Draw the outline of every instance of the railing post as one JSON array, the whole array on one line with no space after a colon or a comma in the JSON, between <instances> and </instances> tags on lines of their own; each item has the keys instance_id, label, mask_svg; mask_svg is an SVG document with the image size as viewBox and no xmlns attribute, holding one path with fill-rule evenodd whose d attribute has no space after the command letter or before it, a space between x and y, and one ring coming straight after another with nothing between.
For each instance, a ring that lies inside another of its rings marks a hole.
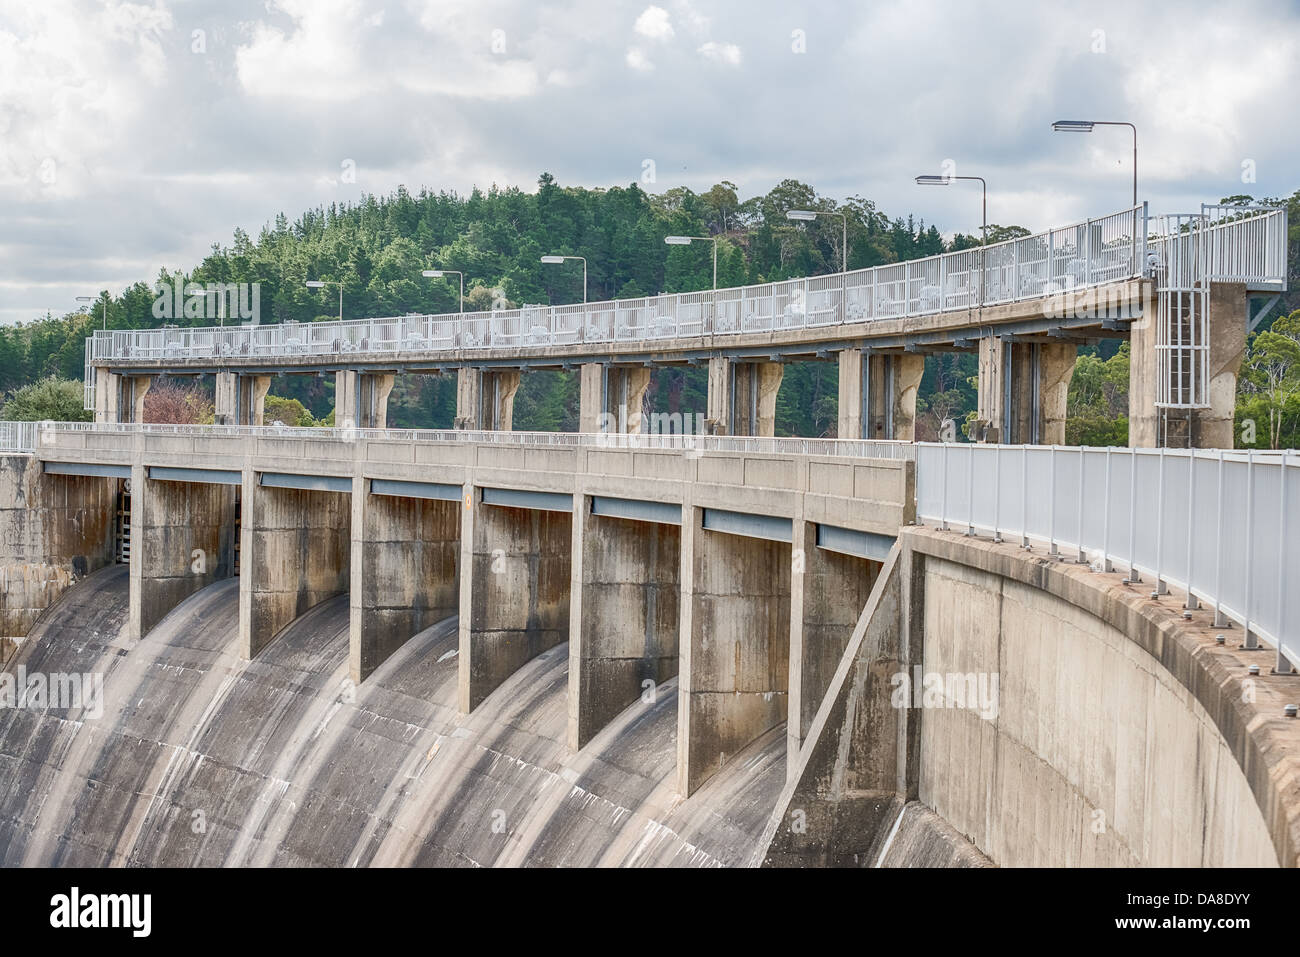
<instances>
[{"instance_id":1,"label":"railing post","mask_svg":"<svg viewBox=\"0 0 1300 957\"><path fill-rule=\"evenodd\" d=\"M1167 586L1162 575L1164 526L1165 462L1165 447L1159 448L1159 466L1156 502L1156 533L1157 539L1155 569L1155 581L1152 598L1167 594Z\"/></svg>"},{"instance_id":2,"label":"railing post","mask_svg":"<svg viewBox=\"0 0 1300 957\"><path fill-rule=\"evenodd\" d=\"M944 531L948 531L947 516L947 503L948 443L942 441L941 475L942 473L940 520L940 530Z\"/></svg>"},{"instance_id":3,"label":"railing post","mask_svg":"<svg viewBox=\"0 0 1300 957\"><path fill-rule=\"evenodd\" d=\"M993 453L995 457L994 510L994 542L999 544L1003 541L1000 528L1000 492L1001 484L1000 479L1002 452L1000 446L993 446Z\"/></svg>"},{"instance_id":4,"label":"railing post","mask_svg":"<svg viewBox=\"0 0 1300 957\"><path fill-rule=\"evenodd\" d=\"M1109 445L1105 451L1105 461L1104 465L1105 473L1103 506L1102 510L1103 514L1102 564L1101 571L1106 574L1114 571L1110 558L1109 544L1110 520L1110 493L1111 487L1112 449Z\"/></svg>"},{"instance_id":5,"label":"railing post","mask_svg":"<svg viewBox=\"0 0 1300 957\"><path fill-rule=\"evenodd\" d=\"M1287 489L1286 478L1287 452L1283 450L1279 470L1279 533L1278 566L1275 626L1276 651L1275 674L1294 675L1295 669L1283 652L1283 633L1286 626L1286 600L1287 540L1286 533L1287 511Z\"/></svg>"},{"instance_id":6,"label":"railing post","mask_svg":"<svg viewBox=\"0 0 1300 957\"><path fill-rule=\"evenodd\" d=\"M1214 596L1215 614L1212 627L1219 628L1230 627L1230 622L1222 610L1222 575L1223 553L1224 497L1224 451L1220 449L1217 456L1217 530L1215 554L1215 577Z\"/></svg>"},{"instance_id":7,"label":"railing post","mask_svg":"<svg viewBox=\"0 0 1300 957\"><path fill-rule=\"evenodd\" d=\"M1021 491L1022 513L1021 533L1022 537L1021 547L1027 550L1031 548L1029 539L1028 526L1028 469L1027 465L1028 453L1028 446L1021 444L1022 472L1022 482Z\"/></svg>"},{"instance_id":8,"label":"railing post","mask_svg":"<svg viewBox=\"0 0 1300 957\"><path fill-rule=\"evenodd\" d=\"M1194 544L1195 486L1196 458L1194 450L1189 450L1188 501L1187 526L1187 537L1186 586L1187 598L1184 608L1189 611L1199 610L1199 601L1193 591Z\"/></svg>"},{"instance_id":9,"label":"railing post","mask_svg":"<svg viewBox=\"0 0 1300 957\"><path fill-rule=\"evenodd\" d=\"M1136 475L1139 456L1137 449L1129 449L1130 468L1129 513L1128 563L1129 569L1128 575L1124 580L1125 584L1140 583L1141 579L1136 563Z\"/></svg>"},{"instance_id":10,"label":"railing post","mask_svg":"<svg viewBox=\"0 0 1300 957\"><path fill-rule=\"evenodd\" d=\"M1088 564L1084 542L1084 464L1085 448L1080 445L1079 452L1078 481L1077 496L1078 501L1077 512L1077 564Z\"/></svg>"},{"instance_id":11,"label":"railing post","mask_svg":"<svg viewBox=\"0 0 1300 957\"><path fill-rule=\"evenodd\" d=\"M1050 448L1049 493L1049 556L1053 558L1059 558L1059 552L1055 536L1056 520L1056 477L1057 447L1053 444Z\"/></svg>"},{"instance_id":12,"label":"railing post","mask_svg":"<svg viewBox=\"0 0 1300 957\"><path fill-rule=\"evenodd\" d=\"M968 527L966 533L967 537L973 537L975 533L974 516L974 462L976 443L966 443L969 445L968 456L968 506L967 511Z\"/></svg>"},{"instance_id":13,"label":"railing post","mask_svg":"<svg viewBox=\"0 0 1300 957\"><path fill-rule=\"evenodd\" d=\"M1245 639L1242 647L1246 650L1259 650L1257 637L1251 630L1251 611L1253 556L1253 515L1254 469L1253 450L1247 450L1247 490L1245 505L1246 552L1245 557L1246 564L1244 606L1243 610Z\"/></svg>"}]
</instances>

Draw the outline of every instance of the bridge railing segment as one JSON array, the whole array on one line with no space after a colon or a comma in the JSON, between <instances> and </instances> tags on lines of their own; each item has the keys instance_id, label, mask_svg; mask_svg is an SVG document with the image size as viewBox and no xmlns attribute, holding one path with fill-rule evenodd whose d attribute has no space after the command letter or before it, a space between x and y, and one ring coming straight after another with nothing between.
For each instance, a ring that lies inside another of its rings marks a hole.
<instances>
[{"instance_id":1,"label":"bridge railing segment","mask_svg":"<svg viewBox=\"0 0 1300 957\"><path fill-rule=\"evenodd\" d=\"M1280 671L1300 664L1300 595L1291 595L1300 567L1300 452L1056 447L918 443L916 472L918 521L1027 544L1042 543L1050 552L1109 570L1113 563L1157 592L1172 584L1215 609L1217 627L1233 621L1278 649Z\"/></svg>"}]
</instances>

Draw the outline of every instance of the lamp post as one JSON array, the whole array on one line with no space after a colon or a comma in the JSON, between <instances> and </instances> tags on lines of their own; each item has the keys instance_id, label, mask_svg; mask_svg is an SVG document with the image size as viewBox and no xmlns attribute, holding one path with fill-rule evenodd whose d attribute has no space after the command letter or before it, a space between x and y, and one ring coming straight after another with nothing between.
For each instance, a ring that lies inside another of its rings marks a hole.
<instances>
[{"instance_id":1,"label":"lamp post","mask_svg":"<svg viewBox=\"0 0 1300 957\"><path fill-rule=\"evenodd\" d=\"M339 288L339 320L342 321L343 317L343 291L341 282L329 281L309 281L304 284L309 288L324 288L329 285L337 285Z\"/></svg>"},{"instance_id":2,"label":"lamp post","mask_svg":"<svg viewBox=\"0 0 1300 957\"><path fill-rule=\"evenodd\" d=\"M583 303L587 303L587 262L585 257L578 256L556 255L543 255L540 259L541 263L552 264L561 264L567 260L581 260L583 264Z\"/></svg>"},{"instance_id":3,"label":"lamp post","mask_svg":"<svg viewBox=\"0 0 1300 957\"><path fill-rule=\"evenodd\" d=\"M1132 206L1136 207L1138 203L1137 172L1137 130L1134 124L1121 121L1064 120L1058 120L1052 124L1053 131L1091 133L1097 125L1112 126L1124 126L1129 127L1132 133L1133 145L1133 183Z\"/></svg>"},{"instance_id":4,"label":"lamp post","mask_svg":"<svg viewBox=\"0 0 1300 957\"><path fill-rule=\"evenodd\" d=\"M831 211L789 210L786 214L787 219L795 221L813 221L818 216L830 216L839 217L842 221L841 271L847 273L847 214Z\"/></svg>"},{"instance_id":5,"label":"lamp post","mask_svg":"<svg viewBox=\"0 0 1300 957\"><path fill-rule=\"evenodd\" d=\"M985 295L985 285L984 250L987 245L987 184L983 177L975 176L918 175L914 181L919 185L949 186L955 180L977 181L981 183L982 191L982 240L980 262L980 304L981 310L984 303Z\"/></svg>"},{"instance_id":6,"label":"lamp post","mask_svg":"<svg viewBox=\"0 0 1300 957\"><path fill-rule=\"evenodd\" d=\"M107 299L106 297L103 306L103 329L106 330L107 326ZM84 296L79 296L75 299L80 302L93 302L95 297Z\"/></svg>"},{"instance_id":7,"label":"lamp post","mask_svg":"<svg viewBox=\"0 0 1300 957\"><path fill-rule=\"evenodd\" d=\"M693 241L709 241L713 243L713 289L717 290L717 237L670 236L664 237L667 245L688 245Z\"/></svg>"},{"instance_id":8,"label":"lamp post","mask_svg":"<svg viewBox=\"0 0 1300 957\"><path fill-rule=\"evenodd\" d=\"M463 273L459 271L449 270L424 270L421 275L428 278L444 278L445 276L453 274L459 276L459 312L464 314L464 302Z\"/></svg>"}]
</instances>

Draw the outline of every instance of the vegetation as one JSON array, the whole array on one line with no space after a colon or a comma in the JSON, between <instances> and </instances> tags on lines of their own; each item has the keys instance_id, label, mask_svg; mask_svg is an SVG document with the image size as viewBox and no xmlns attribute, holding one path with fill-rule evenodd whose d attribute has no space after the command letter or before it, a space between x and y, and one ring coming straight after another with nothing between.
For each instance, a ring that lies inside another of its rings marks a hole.
<instances>
[{"instance_id":1,"label":"vegetation","mask_svg":"<svg viewBox=\"0 0 1300 957\"><path fill-rule=\"evenodd\" d=\"M84 399L82 382L52 375L16 389L0 409L0 420L19 421L90 421L93 417L92 413L83 409Z\"/></svg>"}]
</instances>

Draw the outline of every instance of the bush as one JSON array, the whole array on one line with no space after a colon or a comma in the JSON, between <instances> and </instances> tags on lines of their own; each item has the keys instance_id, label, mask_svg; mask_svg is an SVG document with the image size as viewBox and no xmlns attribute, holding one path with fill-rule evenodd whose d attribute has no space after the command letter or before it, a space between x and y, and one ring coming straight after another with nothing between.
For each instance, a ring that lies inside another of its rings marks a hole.
<instances>
[{"instance_id":1,"label":"bush","mask_svg":"<svg viewBox=\"0 0 1300 957\"><path fill-rule=\"evenodd\" d=\"M0 420L19 421L91 421L94 413L84 409L83 383L78 380L50 376L17 389L0 410Z\"/></svg>"}]
</instances>

